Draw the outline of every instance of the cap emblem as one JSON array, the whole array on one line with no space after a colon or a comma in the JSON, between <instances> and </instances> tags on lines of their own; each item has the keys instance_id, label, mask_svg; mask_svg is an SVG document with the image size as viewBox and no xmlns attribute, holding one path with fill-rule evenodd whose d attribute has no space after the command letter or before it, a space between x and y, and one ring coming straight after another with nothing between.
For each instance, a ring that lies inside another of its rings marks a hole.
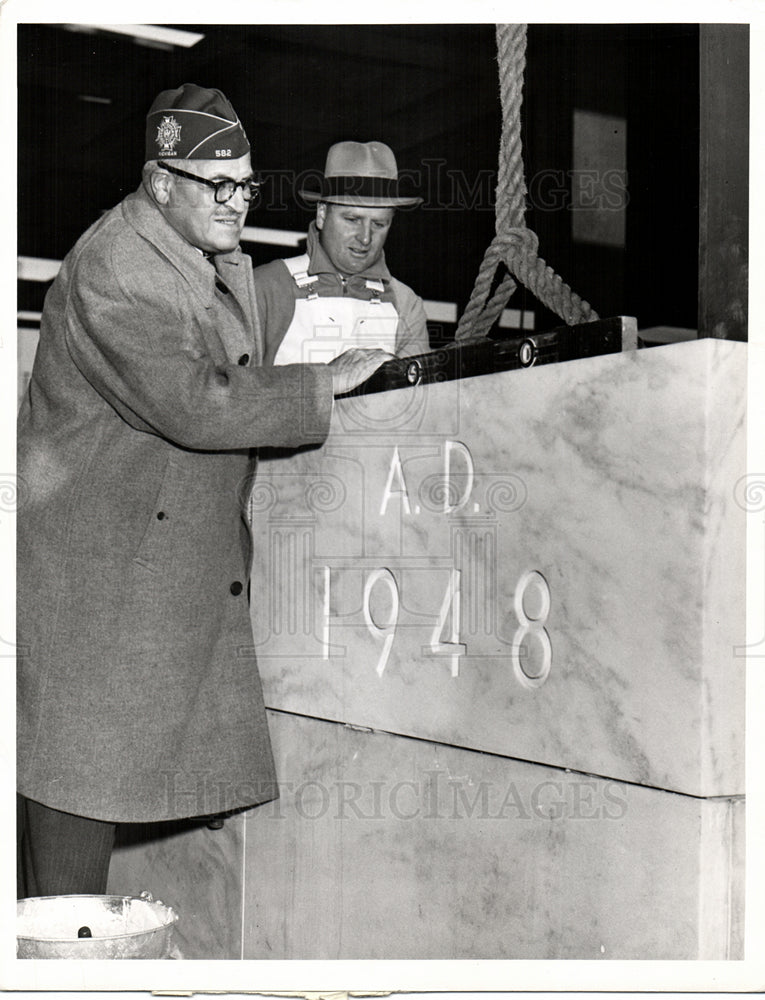
<instances>
[{"instance_id":1,"label":"cap emblem","mask_svg":"<svg viewBox=\"0 0 765 1000\"><path fill-rule=\"evenodd\" d=\"M157 132L156 141L159 147L160 153L172 153L180 140L181 136L181 126L172 115L168 116L164 116L157 128Z\"/></svg>"}]
</instances>

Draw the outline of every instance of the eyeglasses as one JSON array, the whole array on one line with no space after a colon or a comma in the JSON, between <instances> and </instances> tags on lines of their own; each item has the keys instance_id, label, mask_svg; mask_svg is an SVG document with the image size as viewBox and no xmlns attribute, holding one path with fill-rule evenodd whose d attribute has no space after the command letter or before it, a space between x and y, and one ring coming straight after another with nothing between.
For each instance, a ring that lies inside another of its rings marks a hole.
<instances>
[{"instance_id":1,"label":"eyeglasses","mask_svg":"<svg viewBox=\"0 0 765 1000\"><path fill-rule=\"evenodd\" d=\"M236 192L237 188L241 188L244 201L248 203L248 211L253 208L260 202L260 181L250 178L243 181L236 181L232 179L226 179L214 181L188 172L160 161L158 165L163 169L173 174L205 185L213 189L216 203L223 204L230 200Z\"/></svg>"}]
</instances>

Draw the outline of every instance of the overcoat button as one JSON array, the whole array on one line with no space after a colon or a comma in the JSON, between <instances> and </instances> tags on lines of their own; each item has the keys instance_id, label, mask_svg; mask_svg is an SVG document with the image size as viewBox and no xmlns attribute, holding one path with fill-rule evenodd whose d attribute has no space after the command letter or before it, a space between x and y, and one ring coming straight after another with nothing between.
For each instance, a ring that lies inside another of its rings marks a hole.
<instances>
[{"instance_id":1,"label":"overcoat button","mask_svg":"<svg viewBox=\"0 0 765 1000\"><path fill-rule=\"evenodd\" d=\"M243 586L241 582L235 580L230 586L230 591L232 595L237 596L241 594L243 590Z\"/></svg>"},{"instance_id":2,"label":"overcoat button","mask_svg":"<svg viewBox=\"0 0 765 1000\"><path fill-rule=\"evenodd\" d=\"M249 354L245 353L239 358L238 363L240 366L244 366L248 365L249 361Z\"/></svg>"},{"instance_id":3,"label":"overcoat button","mask_svg":"<svg viewBox=\"0 0 765 1000\"><path fill-rule=\"evenodd\" d=\"M164 520L166 516L166 515L164 511L159 511L156 516L158 520Z\"/></svg>"}]
</instances>

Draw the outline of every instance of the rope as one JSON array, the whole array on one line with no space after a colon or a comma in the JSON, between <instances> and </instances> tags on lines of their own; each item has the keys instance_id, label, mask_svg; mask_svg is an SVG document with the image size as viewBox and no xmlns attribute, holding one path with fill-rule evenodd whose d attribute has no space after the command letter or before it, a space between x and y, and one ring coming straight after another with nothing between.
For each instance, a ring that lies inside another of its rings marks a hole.
<instances>
[{"instance_id":1,"label":"rope","mask_svg":"<svg viewBox=\"0 0 765 1000\"><path fill-rule=\"evenodd\" d=\"M469 301L459 321L455 337L459 341L479 339L486 336L517 287L516 279L532 291L539 301L570 325L598 319L597 313L566 284L538 255L538 238L525 224L525 207L527 191L523 171L520 115L525 60L527 25L497 24L496 29L503 127L500 143L496 201L495 236L486 251ZM493 294L489 297L499 264L504 264L507 270Z\"/></svg>"}]
</instances>

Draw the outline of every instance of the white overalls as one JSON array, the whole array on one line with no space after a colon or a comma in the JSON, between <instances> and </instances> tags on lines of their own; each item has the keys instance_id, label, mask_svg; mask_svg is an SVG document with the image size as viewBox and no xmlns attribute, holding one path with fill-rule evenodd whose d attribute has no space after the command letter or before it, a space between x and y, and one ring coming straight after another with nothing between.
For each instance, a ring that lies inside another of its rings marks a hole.
<instances>
[{"instance_id":1,"label":"white overalls","mask_svg":"<svg viewBox=\"0 0 765 1000\"><path fill-rule=\"evenodd\" d=\"M378 348L394 354L399 316L393 303L381 301L380 296L385 290L383 282L375 279L366 279L366 287L374 293L370 301L349 296L320 296L314 290L305 298L297 298L294 315L275 356L274 365L298 363L327 363L351 347ZM309 256L305 254L283 261L299 290L312 286L320 276L308 274Z\"/></svg>"}]
</instances>

